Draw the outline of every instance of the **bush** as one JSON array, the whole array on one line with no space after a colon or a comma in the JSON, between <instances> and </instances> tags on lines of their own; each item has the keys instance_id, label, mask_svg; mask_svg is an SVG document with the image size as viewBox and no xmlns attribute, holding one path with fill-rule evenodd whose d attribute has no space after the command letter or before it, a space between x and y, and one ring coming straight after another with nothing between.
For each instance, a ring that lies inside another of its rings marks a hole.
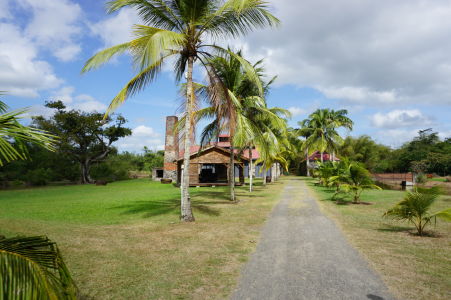
<instances>
[{"instance_id":1,"label":"bush","mask_svg":"<svg viewBox=\"0 0 451 300\"><path fill-rule=\"evenodd\" d=\"M26 178L26 182L30 185L36 186L40 186L47 185L47 183L51 180L52 176L52 172L50 169L40 168L39 169L31 170L27 172L25 178Z\"/></svg>"},{"instance_id":2,"label":"bush","mask_svg":"<svg viewBox=\"0 0 451 300\"><path fill-rule=\"evenodd\" d=\"M427 178L424 174L420 174L416 176L416 183L418 183L423 184L427 182Z\"/></svg>"}]
</instances>

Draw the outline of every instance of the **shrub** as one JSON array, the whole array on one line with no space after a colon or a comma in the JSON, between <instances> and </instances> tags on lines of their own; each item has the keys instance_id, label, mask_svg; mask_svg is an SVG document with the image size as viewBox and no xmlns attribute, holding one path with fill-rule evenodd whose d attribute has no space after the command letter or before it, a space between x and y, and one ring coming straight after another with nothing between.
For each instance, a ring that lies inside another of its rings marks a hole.
<instances>
[{"instance_id":1,"label":"shrub","mask_svg":"<svg viewBox=\"0 0 451 300\"><path fill-rule=\"evenodd\" d=\"M42 168L38 168L38 169L28 171L25 176L26 180L26 181L29 185L38 186L46 185L51 179L52 177L52 171L49 169Z\"/></svg>"},{"instance_id":2,"label":"shrub","mask_svg":"<svg viewBox=\"0 0 451 300\"><path fill-rule=\"evenodd\" d=\"M416 183L418 183L423 184L427 182L427 177L423 174L418 174L416 177Z\"/></svg>"},{"instance_id":3,"label":"shrub","mask_svg":"<svg viewBox=\"0 0 451 300\"><path fill-rule=\"evenodd\" d=\"M431 206L436 200L438 197L440 192L439 188L435 187L430 189L424 189L418 188L412 192L407 192L403 200L396 204L395 206L384 213L383 217L391 217L397 220L403 221L407 221L413 224L415 227L419 236L423 236L424 229L432 220L436 220L437 216L446 220L451 221L451 208L447 209L431 214L429 210Z\"/></svg>"}]
</instances>

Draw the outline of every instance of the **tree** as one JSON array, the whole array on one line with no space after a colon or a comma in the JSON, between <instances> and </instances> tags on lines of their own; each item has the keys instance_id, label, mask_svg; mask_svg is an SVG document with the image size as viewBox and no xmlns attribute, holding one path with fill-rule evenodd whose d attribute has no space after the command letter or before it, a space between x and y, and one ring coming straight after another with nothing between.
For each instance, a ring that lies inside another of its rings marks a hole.
<instances>
[{"instance_id":1,"label":"tree","mask_svg":"<svg viewBox=\"0 0 451 300\"><path fill-rule=\"evenodd\" d=\"M131 130L122 126L127 122L123 117L117 116L114 120L111 116L105 119L101 113L88 113L75 110L67 111L65 105L60 101L46 103L47 107L56 109L55 115L47 119L43 116L33 117L33 124L40 128L56 135L60 138L57 145L57 151L70 157L79 163L81 172L81 183L91 183L90 169L93 163L103 161L113 149L112 144L121 138L131 134Z\"/></svg>"},{"instance_id":2,"label":"tree","mask_svg":"<svg viewBox=\"0 0 451 300\"><path fill-rule=\"evenodd\" d=\"M145 88L158 74L164 62L171 57L175 58L174 71L176 75L176 80L179 82L186 70L186 96L184 133L184 169L189 170L190 156L190 138L192 131L195 98L193 80L193 68L195 62L199 62L205 69L212 82L216 82L215 88L221 90L220 81L216 80L214 71L208 68L206 60L210 58L212 51L225 50L208 42L213 39L241 36L256 28L261 28L278 24L279 20L269 13L266 2L262 0L229 0L225 1L215 0L113 0L108 3L108 12L114 12L126 7L135 8L146 25L135 25L134 35L137 37L132 41L109 48L98 53L88 60L81 72L86 72L102 65L116 55L129 51L138 70L138 74L130 80L112 101L107 113L113 110L130 96ZM189 193L189 172L185 171L183 175L181 185L181 221L194 221ZM238 58L240 62L247 66L246 62Z\"/></svg>"},{"instance_id":3,"label":"tree","mask_svg":"<svg viewBox=\"0 0 451 300\"><path fill-rule=\"evenodd\" d=\"M268 140L264 138L264 133L271 131L269 124L276 128L286 128L286 124L280 115L289 114L286 110L278 108L267 108L265 97L271 82L267 83L263 82L263 69L260 65L262 60L253 65L258 78L257 82L246 73L236 56L242 57L239 51L236 55L228 54L213 57L209 62L211 69L215 70L217 78L221 81L225 91L224 95L210 92L214 90L210 81L209 86L205 87L208 101L212 105L196 112L196 119L205 118L213 118L212 122L207 125L202 133L202 144L209 143L223 131L229 131L231 147L230 165L234 166L235 146L241 153L247 149L250 153L250 165L252 169L252 148L256 145L260 152L269 151L269 146ZM229 169L230 198L235 202L234 180L235 176L233 167ZM259 88L262 84L264 88L264 94L260 93ZM252 182L249 189L252 190Z\"/></svg>"},{"instance_id":4,"label":"tree","mask_svg":"<svg viewBox=\"0 0 451 300\"><path fill-rule=\"evenodd\" d=\"M433 203L435 202L439 195L439 191L437 187L430 189L424 189L418 188L414 191L406 193L404 199L395 205L395 206L384 213L383 217L391 217L397 220L403 221L407 221L413 224L415 227L419 236L423 236L425 227L438 217L446 220L451 221L451 208L446 209L435 213L430 213L429 211Z\"/></svg>"},{"instance_id":5,"label":"tree","mask_svg":"<svg viewBox=\"0 0 451 300\"><path fill-rule=\"evenodd\" d=\"M338 146L342 144L343 140L335 129L342 127L351 130L352 130L353 122L347 116L347 110L340 110L336 111L328 109L319 109L309 115L309 118L302 121L299 124L303 130L302 134L307 137L304 144L304 149L310 149L310 151L319 150L321 153L321 162L323 162L323 153L327 151L334 154L338 150Z\"/></svg>"},{"instance_id":6,"label":"tree","mask_svg":"<svg viewBox=\"0 0 451 300\"><path fill-rule=\"evenodd\" d=\"M368 135L363 135L358 137L353 137L349 136L345 138L344 142L339 148L338 152L343 156L348 158L352 161L360 162L364 164L366 168L373 172L383 172L387 171L390 167L389 159L391 158L392 151L389 147L384 145L378 144L374 141Z\"/></svg>"}]
</instances>

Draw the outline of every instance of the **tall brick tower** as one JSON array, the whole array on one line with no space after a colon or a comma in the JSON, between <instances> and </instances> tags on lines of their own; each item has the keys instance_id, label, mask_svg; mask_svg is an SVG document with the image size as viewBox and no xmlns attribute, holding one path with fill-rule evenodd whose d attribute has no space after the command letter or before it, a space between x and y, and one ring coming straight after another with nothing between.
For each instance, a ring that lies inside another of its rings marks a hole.
<instances>
[{"instance_id":1,"label":"tall brick tower","mask_svg":"<svg viewBox=\"0 0 451 300\"><path fill-rule=\"evenodd\" d=\"M164 164L164 168L163 177L167 179L172 179L175 183L177 180L177 164L176 160L178 159L179 155L179 139L178 134L175 127L178 120L177 116L167 116L166 119L166 130L165 141Z\"/></svg>"}]
</instances>

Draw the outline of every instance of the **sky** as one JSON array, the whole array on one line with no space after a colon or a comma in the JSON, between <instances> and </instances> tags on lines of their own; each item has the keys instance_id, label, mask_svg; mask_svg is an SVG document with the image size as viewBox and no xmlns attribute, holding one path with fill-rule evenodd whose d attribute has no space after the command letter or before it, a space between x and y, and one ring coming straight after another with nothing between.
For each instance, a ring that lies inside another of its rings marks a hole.
<instances>
[{"instance_id":1,"label":"sky","mask_svg":"<svg viewBox=\"0 0 451 300\"><path fill-rule=\"evenodd\" d=\"M335 0L271 0L271 10L281 21L279 28L259 30L244 37L223 41L234 49L242 49L245 57L252 62L264 58L268 77L279 76L268 97L268 105L289 109L293 116L289 123L293 127L317 108L347 109L351 118L355 123L354 130L342 134L356 136L367 134L378 142L394 147L398 147L415 136L420 129L432 128L443 138L451 136L451 1L447 0ZM105 11L105 0L0 0L0 90L8 93L2 99L12 108L30 107L29 115L49 115L49 111L42 105L48 100L61 100L71 109L104 112L110 101L134 73L129 55L123 55L97 70L81 75L80 71L87 59L101 49L130 40L132 25L143 23L133 10L127 9L108 15ZM151 149L162 149L164 145L165 116L177 114L182 101L170 65L164 67L160 77L139 94L129 99L116 111L128 119L127 126L133 129L133 135L116 142L118 150L139 152L146 146ZM197 71L195 80L202 81L202 73Z\"/></svg>"}]
</instances>

